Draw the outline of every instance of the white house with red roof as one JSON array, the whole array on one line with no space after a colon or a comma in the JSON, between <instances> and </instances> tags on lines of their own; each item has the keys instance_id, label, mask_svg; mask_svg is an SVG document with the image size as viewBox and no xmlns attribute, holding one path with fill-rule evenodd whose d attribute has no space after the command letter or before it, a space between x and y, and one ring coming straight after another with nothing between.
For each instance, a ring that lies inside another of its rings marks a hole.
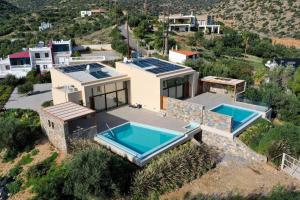
<instances>
[{"instance_id":1,"label":"white house with red roof","mask_svg":"<svg viewBox=\"0 0 300 200\"><path fill-rule=\"evenodd\" d=\"M196 61L194 60L198 59L198 52L186 50L170 50L169 53L169 61L176 63L183 64L188 60Z\"/></svg>"},{"instance_id":2,"label":"white house with red roof","mask_svg":"<svg viewBox=\"0 0 300 200\"><path fill-rule=\"evenodd\" d=\"M48 46L45 46L43 42L40 42L36 47L28 49L24 51L18 52L8 55L8 58L0 60L0 78L10 74L14 75L18 78L26 76L28 72L34 69L38 70L40 72L49 71L49 69L56 65L57 66L61 66L68 65L71 57L72 51L71 40L65 41L62 40L58 41L51 40Z\"/></svg>"}]
</instances>

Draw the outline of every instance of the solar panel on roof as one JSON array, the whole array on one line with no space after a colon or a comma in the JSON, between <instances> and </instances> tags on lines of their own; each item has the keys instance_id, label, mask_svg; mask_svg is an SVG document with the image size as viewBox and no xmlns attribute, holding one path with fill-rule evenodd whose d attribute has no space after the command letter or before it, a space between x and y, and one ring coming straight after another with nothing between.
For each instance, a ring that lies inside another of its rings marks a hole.
<instances>
[{"instance_id":1,"label":"solar panel on roof","mask_svg":"<svg viewBox=\"0 0 300 200\"><path fill-rule=\"evenodd\" d=\"M108 73L101 71L97 71L95 72L91 72L90 74L96 78L100 79L101 78L111 77L110 76Z\"/></svg>"},{"instance_id":2,"label":"solar panel on roof","mask_svg":"<svg viewBox=\"0 0 300 200\"><path fill-rule=\"evenodd\" d=\"M88 64L76 65L72 66L62 67L59 69L63 70L64 73L69 73L81 71L85 71L87 67L87 65L90 65L90 69L95 69L99 68L99 71L101 67L102 68L103 66L97 63L91 63L93 64Z\"/></svg>"},{"instance_id":3,"label":"solar panel on roof","mask_svg":"<svg viewBox=\"0 0 300 200\"><path fill-rule=\"evenodd\" d=\"M184 67L174 64L170 64L172 63L165 62L161 60L153 58L147 58L145 59L134 61L134 64L142 68L146 68L152 66L156 67L154 68L148 69L144 69L147 71L156 74L168 72L178 70L183 68Z\"/></svg>"}]
</instances>

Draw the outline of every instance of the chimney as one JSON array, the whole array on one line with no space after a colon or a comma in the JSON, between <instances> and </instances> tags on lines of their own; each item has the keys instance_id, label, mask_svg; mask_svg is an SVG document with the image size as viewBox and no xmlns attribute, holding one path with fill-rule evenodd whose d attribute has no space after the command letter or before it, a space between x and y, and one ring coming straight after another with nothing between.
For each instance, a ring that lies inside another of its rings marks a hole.
<instances>
[{"instance_id":1,"label":"chimney","mask_svg":"<svg viewBox=\"0 0 300 200\"><path fill-rule=\"evenodd\" d=\"M86 68L86 70L89 74L90 72L90 65L87 65Z\"/></svg>"}]
</instances>

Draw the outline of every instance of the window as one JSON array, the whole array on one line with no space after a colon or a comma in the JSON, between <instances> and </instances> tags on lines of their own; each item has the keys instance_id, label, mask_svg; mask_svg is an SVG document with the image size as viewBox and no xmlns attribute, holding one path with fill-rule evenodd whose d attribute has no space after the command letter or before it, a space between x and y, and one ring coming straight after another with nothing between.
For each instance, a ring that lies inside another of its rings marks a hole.
<instances>
[{"instance_id":1,"label":"window","mask_svg":"<svg viewBox=\"0 0 300 200\"><path fill-rule=\"evenodd\" d=\"M48 58L49 57L49 53L45 53L45 57Z\"/></svg>"},{"instance_id":2,"label":"window","mask_svg":"<svg viewBox=\"0 0 300 200\"><path fill-rule=\"evenodd\" d=\"M51 127L51 123L49 119L48 122L48 126Z\"/></svg>"},{"instance_id":3,"label":"window","mask_svg":"<svg viewBox=\"0 0 300 200\"><path fill-rule=\"evenodd\" d=\"M40 58L40 53L35 53L35 58Z\"/></svg>"},{"instance_id":4,"label":"window","mask_svg":"<svg viewBox=\"0 0 300 200\"><path fill-rule=\"evenodd\" d=\"M52 127L54 130L54 123L52 121Z\"/></svg>"},{"instance_id":5,"label":"window","mask_svg":"<svg viewBox=\"0 0 300 200\"><path fill-rule=\"evenodd\" d=\"M43 65L43 68L44 70L49 68L48 67L47 65Z\"/></svg>"}]
</instances>

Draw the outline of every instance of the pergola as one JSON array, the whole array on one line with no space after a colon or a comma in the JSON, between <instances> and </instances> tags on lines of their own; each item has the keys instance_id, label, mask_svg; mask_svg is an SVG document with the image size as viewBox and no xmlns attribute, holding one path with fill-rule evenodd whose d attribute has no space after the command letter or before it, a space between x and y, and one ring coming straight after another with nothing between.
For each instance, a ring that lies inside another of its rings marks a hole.
<instances>
[{"instance_id":1,"label":"pergola","mask_svg":"<svg viewBox=\"0 0 300 200\"><path fill-rule=\"evenodd\" d=\"M228 78L219 77L213 76L209 76L202 78L201 81L200 89L202 89L202 93L209 92L211 91L211 88L220 88L224 90L228 90L228 87L232 87L233 89L233 95L236 95L245 91L246 87L246 82L243 80Z\"/></svg>"}]
</instances>

